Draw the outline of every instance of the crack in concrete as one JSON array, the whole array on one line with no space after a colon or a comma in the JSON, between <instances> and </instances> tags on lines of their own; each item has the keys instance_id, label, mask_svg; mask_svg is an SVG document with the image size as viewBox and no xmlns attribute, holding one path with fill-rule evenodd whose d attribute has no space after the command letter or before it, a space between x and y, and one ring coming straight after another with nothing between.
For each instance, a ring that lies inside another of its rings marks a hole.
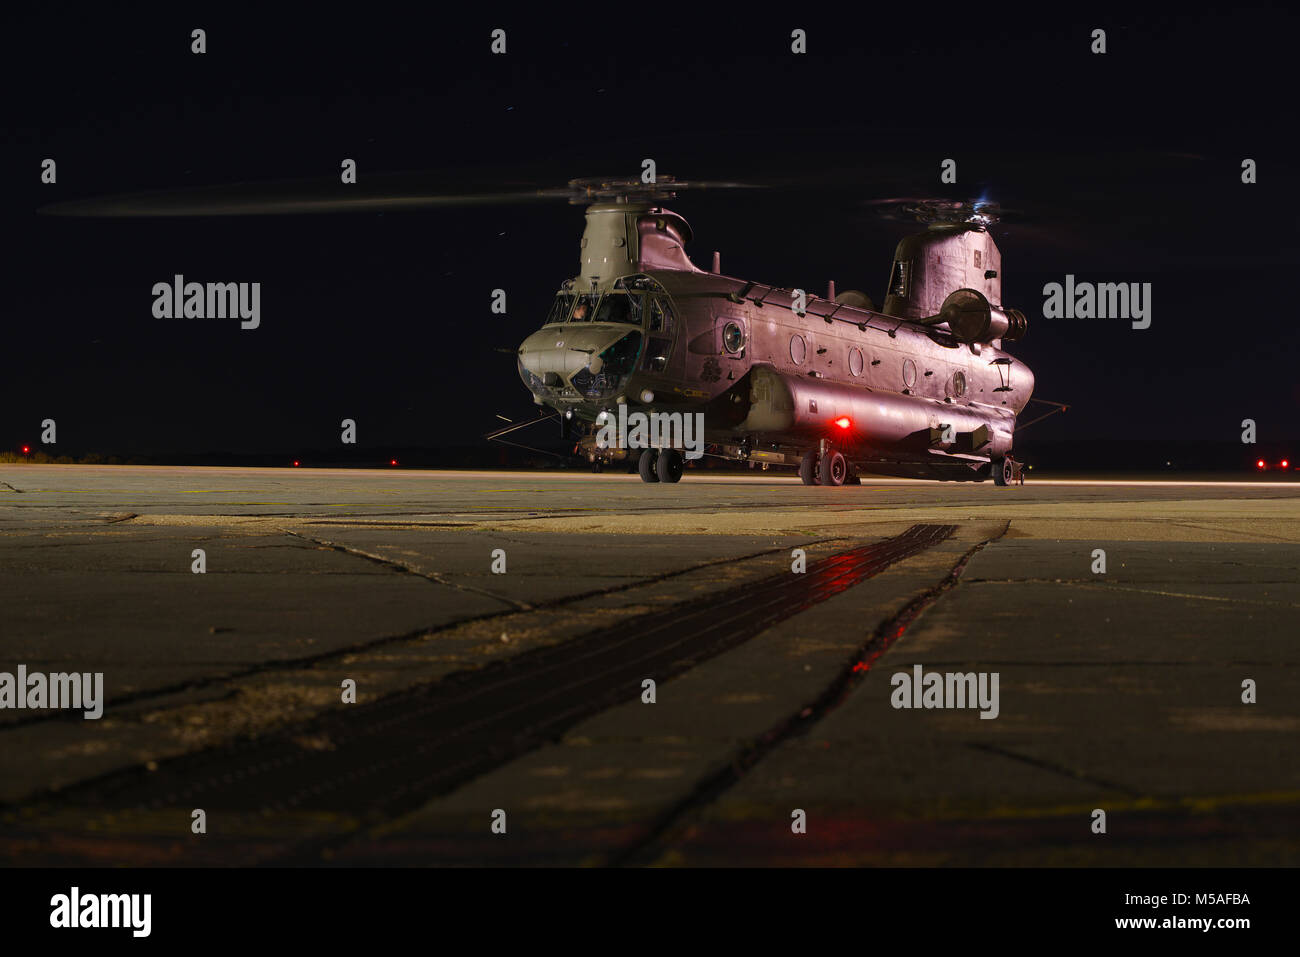
<instances>
[{"instance_id":1,"label":"crack in concrete","mask_svg":"<svg viewBox=\"0 0 1300 957\"><path fill-rule=\"evenodd\" d=\"M1290 544L1296 544L1295 539L1254 531L1238 531L1218 525L1201 524L1183 521L1171 521L1166 524L1182 527L1190 528L1202 531L1213 531L1222 533L1250 535L1260 538Z\"/></svg>"},{"instance_id":2,"label":"crack in concrete","mask_svg":"<svg viewBox=\"0 0 1300 957\"><path fill-rule=\"evenodd\" d=\"M1240 603L1273 607L1300 607L1300 603L1281 601L1272 601L1246 598L1202 595L1123 585L1113 582L1061 579L1011 578L1013 579L972 579L966 584L975 585L1014 585L1035 584L1064 585L1113 591L1119 591L1153 595L1161 597L1181 598L1230 603ZM1275 582L1252 582L1240 584L1258 585L1262 584L1295 585L1300 584L1292 581L1279 581Z\"/></svg>"},{"instance_id":3,"label":"crack in concrete","mask_svg":"<svg viewBox=\"0 0 1300 957\"><path fill-rule=\"evenodd\" d=\"M983 742L967 741L966 746L970 748L1010 759L1047 771L1112 791L1117 791L1135 799L1147 796L1139 790L1094 776L1087 773L1042 759L1022 754L1000 746Z\"/></svg>"},{"instance_id":4,"label":"crack in concrete","mask_svg":"<svg viewBox=\"0 0 1300 957\"><path fill-rule=\"evenodd\" d=\"M534 605L501 595L486 589L456 583L435 572L424 572L398 561L367 552L357 548L333 542L312 538L303 534L285 529L280 530L285 534L312 543L312 544L376 563L388 568L466 593L480 595L508 605L516 611L530 611L536 609Z\"/></svg>"}]
</instances>

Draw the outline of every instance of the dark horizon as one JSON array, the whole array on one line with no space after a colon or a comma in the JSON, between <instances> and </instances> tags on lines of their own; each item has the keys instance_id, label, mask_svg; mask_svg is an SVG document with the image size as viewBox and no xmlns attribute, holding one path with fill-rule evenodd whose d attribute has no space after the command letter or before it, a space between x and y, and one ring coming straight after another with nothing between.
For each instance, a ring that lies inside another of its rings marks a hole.
<instances>
[{"instance_id":1,"label":"dark horizon","mask_svg":"<svg viewBox=\"0 0 1300 957\"><path fill-rule=\"evenodd\" d=\"M368 468L408 468L447 469L507 469L586 470L590 463L572 453L573 441L559 441L551 430L541 426L548 438L523 438L516 444L482 443L432 447L363 445L341 449L322 447L267 451L139 452L125 455L94 450L62 450L54 457L33 446L27 460L35 464L45 461L92 465L139 465L237 467ZM1025 464L1036 470L1118 474L1159 472L1175 476L1202 473L1222 473L1225 479L1300 480L1300 439L1247 446L1237 443L1176 441L1155 445L1140 439L1091 441L1022 439L1017 443L1018 454ZM749 464L710 455L691 467L711 471L749 471ZM795 477L794 467L772 466L773 474ZM12 462L23 461L24 455L5 451L0 453ZM622 472L625 464L606 465L606 472ZM1261 459L1267 464L1264 470L1256 466ZM625 469L634 471L634 464L629 460ZM1289 462L1286 469L1279 468L1281 460Z\"/></svg>"},{"instance_id":2,"label":"dark horizon","mask_svg":"<svg viewBox=\"0 0 1300 957\"><path fill-rule=\"evenodd\" d=\"M528 419L534 406L506 354L541 322L556 286L574 273L583 210L560 203L402 213L100 221L36 215L48 203L148 189L335 177L342 158L356 158L362 184L383 173L429 169L451 191L476 183L559 185L576 175L635 175L646 155L667 175L786 184L769 190L685 193L669 203L695 227L688 254L705 268L716 248L727 274L811 290L862 288L879 304L895 243L918 226L882 218L869 201L899 195L988 196L1012 211L993 230L1004 255L1006 301L1029 315L1029 334L1010 349L1036 372L1038 397L1072 404L1071 412L1036 425L1030 442L1235 442L1249 417L1262 444L1294 435L1300 380L1279 358L1300 353L1300 330L1276 308L1285 298L1278 278L1300 257L1287 201L1292 135L1263 94L1287 82L1284 50L1294 19L1277 11L1113 16L1099 12L1088 19L949 17L938 31L920 14L870 15L857 30L821 15L793 17L809 33L810 53L790 55L788 34L768 24L695 19L691 30L642 19L569 27L506 16L334 25L263 13L254 19L181 13L127 23L92 14L55 28L39 13L21 13L6 55L16 123L4 152L5 212L23 242L10 245L11 303L0 450L39 441L42 420L58 422L57 454L192 455L219 448L264 454L336 444L342 418L355 419L362 447L442 450L478 443L501 419ZM261 281L262 327L245 332L234 321L154 319L150 287L178 273L200 281ZM1067 276L1099 282L1152 282L1153 326L1135 331L1126 320L1045 320L1042 287ZM210 52L190 54L189 30L203 21ZM958 185L939 185L939 161L958 158ZM509 54L488 54L489 32L508 28ZM1108 29L1108 53L1088 53L1092 26ZM58 161L57 185L38 182L43 157ZM1259 183L1240 183L1241 158L1258 161ZM507 289L507 315L488 311L492 289Z\"/></svg>"}]
</instances>

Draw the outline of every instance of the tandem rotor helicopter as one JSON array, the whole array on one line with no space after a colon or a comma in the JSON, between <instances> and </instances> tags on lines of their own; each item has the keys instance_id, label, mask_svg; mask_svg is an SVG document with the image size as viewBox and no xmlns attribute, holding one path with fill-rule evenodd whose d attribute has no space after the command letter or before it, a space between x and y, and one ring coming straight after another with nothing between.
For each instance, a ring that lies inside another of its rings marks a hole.
<instances>
[{"instance_id":1,"label":"tandem rotor helicopter","mask_svg":"<svg viewBox=\"0 0 1300 957\"><path fill-rule=\"evenodd\" d=\"M593 466L634 461L644 482L678 482L685 468L682 447L667 442L643 448L613 447L599 438L612 417L639 412L702 422L702 441L709 454L739 462L796 467L804 485L859 484L861 472L917 478L1011 483L1022 478L1012 451L1018 416L1032 399L1033 372L1002 347L1026 334L1026 316L1001 302L1001 252L987 228L999 219L995 204L926 200L885 200L926 225L897 245L882 306L858 289L836 293L832 282L822 296L723 275L717 252L709 269L698 268L684 251L693 234L685 219L661 204L687 189L740 187L750 184L677 180L663 175L648 183L638 179L574 179L561 188L445 192L395 187L394 176L379 190L305 192L296 184L246 184L62 202L40 212L68 216L151 217L362 212L562 199L587 206L578 275L563 282L541 327L512 351L519 375L544 415L488 433L488 440L554 418Z\"/></svg>"},{"instance_id":2,"label":"tandem rotor helicopter","mask_svg":"<svg viewBox=\"0 0 1300 957\"><path fill-rule=\"evenodd\" d=\"M907 209L928 225L897 246L882 307L858 289L836 293L833 282L822 296L724 275L716 252L710 270L698 268L684 251L693 234L684 217L658 204L679 189L708 184L677 183L661 177L656 184L614 180L574 180L569 184L590 203L580 244L580 273L562 284L545 321L517 350L518 371L537 404L555 410L580 436L576 447L596 466L633 456L645 482L677 482L684 466L681 448L609 448L598 433L621 407L672 416L701 415L710 453L741 462L796 466L803 483L835 486L860 482L859 472L947 480L985 480L1004 486L1022 478L1012 453L1016 419L1031 399L1035 379L1029 368L1002 348L1026 334L1026 317L1001 303L1001 254L987 227L998 219L991 204L924 201Z\"/></svg>"}]
</instances>

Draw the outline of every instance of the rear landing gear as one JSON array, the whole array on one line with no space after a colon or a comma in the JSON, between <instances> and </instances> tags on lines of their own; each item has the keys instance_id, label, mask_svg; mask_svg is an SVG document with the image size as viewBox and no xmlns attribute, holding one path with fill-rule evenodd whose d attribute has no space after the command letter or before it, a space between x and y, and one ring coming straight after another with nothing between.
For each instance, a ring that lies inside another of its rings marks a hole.
<instances>
[{"instance_id":1,"label":"rear landing gear","mask_svg":"<svg viewBox=\"0 0 1300 957\"><path fill-rule=\"evenodd\" d=\"M992 475L996 486L1008 486L1018 482L1024 483L1021 474L1021 465L1013 460L1009 455L996 460L992 464Z\"/></svg>"},{"instance_id":2,"label":"rear landing gear","mask_svg":"<svg viewBox=\"0 0 1300 957\"><path fill-rule=\"evenodd\" d=\"M821 457L818 472L818 480L821 485L840 486L844 484L848 475L848 462L840 452L828 449Z\"/></svg>"},{"instance_id":3,"label":"rear landing gear","mask_svg":"<svg viewBox=\"0 0 1300 957\"><path fill-rule=\"evenodd\" d=\"M814 451L808 451L803 457L799 469L799 473L801 480L804 485L812 485L817 484L817 478L818 456Z\"/></svg>"},{"instance_id":4,"label":"rear landing gear","mask_svg":"<svg viewBox=\"0 0 1300 957\"><path fill-rule=\"evenodd\" d=\"M861 479L842 453L829 448L825 453L819 455L817 450L810 450L802 457L799 468L799 474L803 485L861 485Z\"/></svg>"}]
</instances>

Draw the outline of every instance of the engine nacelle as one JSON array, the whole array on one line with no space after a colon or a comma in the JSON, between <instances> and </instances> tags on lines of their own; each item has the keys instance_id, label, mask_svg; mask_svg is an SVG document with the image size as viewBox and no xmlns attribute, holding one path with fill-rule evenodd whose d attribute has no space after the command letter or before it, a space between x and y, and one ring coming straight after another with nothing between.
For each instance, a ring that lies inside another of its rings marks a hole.
<instances>
[{"instance_id":1,"label":"engine nacelle","mask_svg":"<svg viewBox=\"0 0 1300 957\"><path fill-rule=\"evenodd\" d=\"M938 314L918 321L927 325L946 324L955 338L966 343L976 342L985 343L1001 339L1014 341L1022 338L1027 329L1027 318L1018 310L993 306L983 294L974 289L962 288L951 293L945 298Z\"/></svg>"}]
</instances>

